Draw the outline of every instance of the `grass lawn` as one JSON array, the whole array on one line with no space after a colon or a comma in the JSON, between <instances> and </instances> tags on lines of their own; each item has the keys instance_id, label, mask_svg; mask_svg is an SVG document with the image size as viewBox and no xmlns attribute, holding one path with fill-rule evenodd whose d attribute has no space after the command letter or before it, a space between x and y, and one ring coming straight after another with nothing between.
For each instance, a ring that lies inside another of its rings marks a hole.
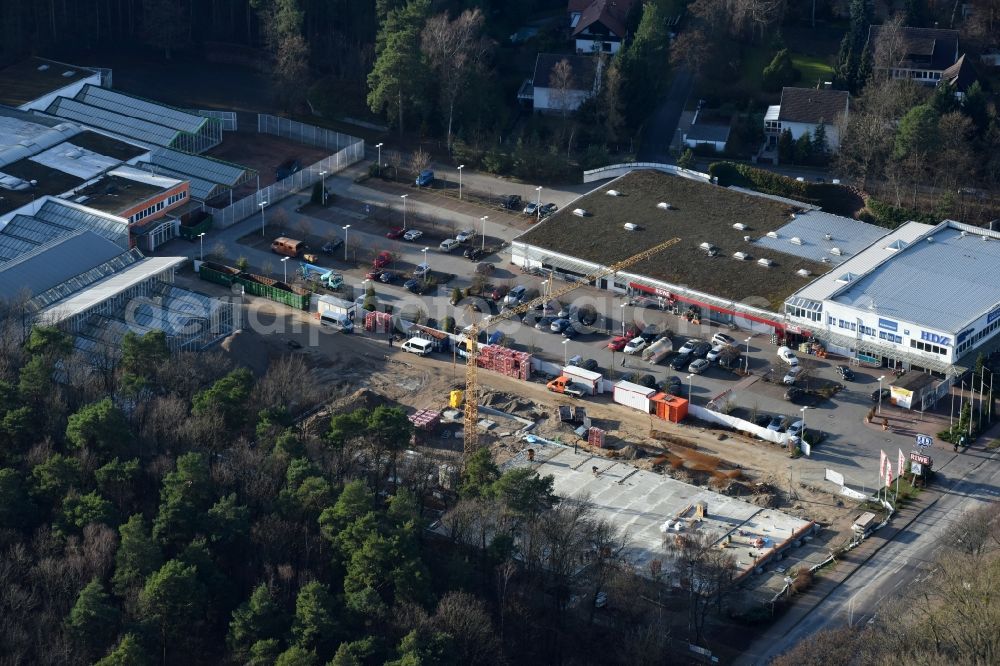
<instances>
[{"instance_id":1,"label":"grass lawn","mask_svg":"<svg viewBox=\"0 0 1000 666\"><path fill-rule=\"evenodd\" d=\"M792 53L792 60L794 68L802 74L797 84L802 87L814 87L818 81L828 81L832 80L833 72L833 68L829 63L827 58L812 56L800 53Z\"/></svg>"}]
</instances>

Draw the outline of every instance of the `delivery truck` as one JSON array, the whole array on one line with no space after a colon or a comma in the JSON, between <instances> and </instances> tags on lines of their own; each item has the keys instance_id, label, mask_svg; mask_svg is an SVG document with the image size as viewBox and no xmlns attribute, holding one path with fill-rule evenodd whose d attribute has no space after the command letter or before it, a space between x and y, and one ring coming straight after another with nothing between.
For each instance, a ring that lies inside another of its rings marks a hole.
<instances>
[{"instance_id":1,"label":"delivery truck","mask_svg":"<svg viewBox=\"0 0 1000 666\"><path fill-rule=\"evenodd\" d=\"M642 352L642 360L655 364L661 361L674 351L673 343L670 338L664 337L656 341Z\"/></svg>"},{"instance_id":2,"label":"delivery truck","mask_svg":"<svg viewBox=\"0 0 1000 666\"><path fill-rule=\"evenodd\" d=\"M562 369L561 376L567 377L587 394L592 395L602 392L602 388L601 383L603 378L600 373L586 370L580 367L568 365Z\"/></svg>"}]
</instances>

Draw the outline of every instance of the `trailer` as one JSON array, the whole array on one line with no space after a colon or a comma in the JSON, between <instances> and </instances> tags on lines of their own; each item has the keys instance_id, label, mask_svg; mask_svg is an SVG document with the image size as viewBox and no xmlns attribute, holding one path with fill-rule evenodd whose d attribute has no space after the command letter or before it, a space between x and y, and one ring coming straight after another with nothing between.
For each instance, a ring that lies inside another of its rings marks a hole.
<instances>
[{"instance_id":1,"label":"trailer","mask_svg":"<svg viewBox=\"0 0 1000 666\"><path fill-rule=\"evenodd\" d=\"M614 402L642 411L648 414L652 412L653 408L652 398L657 394L658 390L622 380L615 384L613 390L613 398Z\"/></svg>"},{"instance_id":2,"label":"trailer","mask_svg":"<svg viewBox=\"0 0 1000 666\"><path fill-rule=\"evenodd\" d=\"M669 338L665 337L656 341L642 352L642 359L653 364L659 363L661 361L674 351L673 341Z\"/></svg>"},{"instance_id":3,"label":"trailer","mask_svg":"<svg viewBox=\"0 0 1000 666\"><path fill-rule=\"evenodd\" d=\"M589 395L594 395L602 391L601 385L603 377L600 373L586 370L582 368L574 366L567 366L563 368L561 375L570 379L574 385L578 387Z\"/></svg>"},{"instance_id":4,"label":"trailer","mask_svg":"<svg viewBox=\"0 0 1000 666\"><path fill-rule=\"evenodd\" d=\"M300 269L303 279L310 281L317 281L333 291L339 289L343 286L344 280L343 275L333 270L306 262L301 262Z\"/></svg>"},{"instance_id":5,"label":"trailer","mask_svg":"<svg viewBox=\"0 0 1000 666\"><path fill-rule=\"evenodd\" d=\"M316 299L317 313L321 319L324 315L343 315L352 320L356 317L357 305L354 301L348 301L327 295L321 295Z\"/></svg>"}]
</instances>

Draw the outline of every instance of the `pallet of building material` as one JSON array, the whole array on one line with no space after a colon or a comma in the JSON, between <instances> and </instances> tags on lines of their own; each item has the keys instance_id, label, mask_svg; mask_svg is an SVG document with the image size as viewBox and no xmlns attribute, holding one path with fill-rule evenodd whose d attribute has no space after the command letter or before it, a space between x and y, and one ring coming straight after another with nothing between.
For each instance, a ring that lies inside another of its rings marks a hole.
<instances>
[{"instance_id":1,"label":"pallet of building material","mask_svg":"<svg viewBox=\"0 0 1000 666\"><path fill-rule=\"evenodd\" d=\"M597 448L604 448L606 432L602 429L595 427L590 427L587 433L587 440L588 444Z\"/></svg>"},{"instance_id":2,"label":"pallet of building material","mask_svg":"<svg viewBox=\"0 0 1000 666\"><path fill-rule=\"evenodd\" d=\"M571 407L564 405L558 405L557 408L557 417L560 422L568 422L573 420L573 412Z\"/></svg>"},{"instance_id":3,"label":"pallet of building material","mask_svg":"<svg viewBox=\"0 0 1000 666\"><path fill-rule=\"evenodd\" d=\"M436 410L425 409L421 409L408 417L410 421L416 429L428 431L432 430L440 424L441 412Z\"/></svg>"}]
</instances>

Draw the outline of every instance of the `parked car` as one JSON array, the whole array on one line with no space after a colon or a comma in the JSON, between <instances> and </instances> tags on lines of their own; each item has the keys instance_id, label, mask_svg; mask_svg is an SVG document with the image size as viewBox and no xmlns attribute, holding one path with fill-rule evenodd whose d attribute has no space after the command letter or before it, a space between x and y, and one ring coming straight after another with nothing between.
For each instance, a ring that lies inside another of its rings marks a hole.
<instances>
[{"instance_id":1,"label":"parked car","mask_svg":"<svg viewBox=\"0 0 1000 666\"><path fill-rule=\"evenodd\" d=\"M710 362L705 359L696 359L690 364L688 369L690 373L696 374L700 374L710 367Z\"/></svg>"},{"instance_id":2,"label":"parked car","mask_svg":"<svg viewBox=\"0 0 1000 666\"><path fill-rule=\"evenodd\" d=\"M507 195L502 197L500 205L501 209L508 210L517 210L521 208L522 200L519 195Z\"/></svg>"},{"instance_id":3,"label":"parked car","mask_svg":"<svg viewBox=\"0 0 1000 666\"><path fill-rule=\"evenodd\" d=\"M647 347L647 341L641 337L635 337L629 341L623 349L623 353L632 355L640 352Z\"/></svg>"},{"instance_id":4,"label":"parked car","mask_svg":"<svg viewBox=\"0 0 1000 666\"><path fill-rule=\"evenodd\" d=\"M393 239L398 239L403 237L406 232L403 228L399 227L392 228L385 234L386 238Z\"/></svg>"},{"instance_id":5,"label":"parked car","mask_svg":"<svg viewBox=\"0 0 1000 666\"><path fill-rule=\"evenodd\" d=\"M881 401L885 402L889 401L891 393L888 388L884 388L880 389L877 389L872 392L871 397L872 402L876 403L880 401L880 395L881 397Z\"/></svg>"},{"instance_id":6,"label":"parked car","mask_svg":"<svg viewBox=\"0 0 1000 666\"><path fill-rule=\"evenodd\" d=\"M439 244L439 249L444 252L449 252L455 248L459 247L460 243L457 239L446 239Z\"/></svg>"},{"instance_id":7,"label":"parked car","mask_svg":"<svg viewBox=\"0 0 1000 666\"><path fill-rule=\"evenodd\" d=\"M423 232L419 230L415 229L411 229L406 231L403 235L403 239L407 241L415 241L423 236Z\"/></svg>"},{"instance_id":8,"label":"parked car","mask_svg":"<svg viewBox=\"0 0 1000 666\"><path fill-rule=\"evenodd\" d=\"M380 278L383 271L379 268L372 268L366 272L365 276L367 280L375 280Z\"/></svg>"},{"instance_id":9,"label":"parked car","mask_svg":"<svg viewBox=\"0 0 1000 666\"><path fill-rule=\"evenodd\" d=\"M519 285L512 288L506 295L503 301L505 305L513 307L519 304L525 299L527 292L527 286Z\"/></svg>"},{"instance_id":10,"label":"parked car","mask_svg":"<svg viewBox=\"0 0 1000 666\"><path fill-rule=\"evenodd\" d=\"M562 331L562 336L568 339L572 339L576 337L580 332L576 325L570 320L570 324Z\"/></svg>"},{"instance_id":11,"label":"parked car","mask_svg":"<svg viewBox=\"0 0 1000 666\"><path fill-rule=\"evenodd\" d=\"M591 371L596 371L599 366L596 360L591 358L587 358L584 362L581 367L586 370Z\"/></svg>"},{"instance_id":12,"label":"parked car","mask_svg":"<svg viewBox=\"0 0 1000 666\"><path fill-rule=\"evenodd\" d=\"M577 310L576 306L569 304L563 305L557 315L562 318L568 318L572 316Z\"/></svg>"},{"instance_id":13,"label":"parked car","mask_svg":"<svg viewBox=\"0 0 1000 666\"><path fill-rule=\"evenodd\" d=\"M786 431L789 435L789 440L794 443L798 443L804 427L804 422L801 420L797 420L788 426Z\"/></svg>"},{"instance_id":14,"label":"parked car","mask_svg":"<svg viewBox=\"0 0 1000 666\"><path fill-rule=\"evenodd\" d=\"M464 257L473 261L477 261L485 256L485 252L481 248L471 247L466 249L463 253Z\"/></svg>"},{"instance_id":15,"label":"parked car","mask_svg":"<svg viewBox=\"0 0 1000 666\"><path fill-rule=\"evenodd\" d=\"M626 326L623 333L623 336L630 340L634 338L639 336L639 332L638 328L633 324L629 324L631 325Z\"/></svg>"},{"instance_id":16,"label":"parked car","mask_svg":"<svg viewBox=\"0 0 1000 666\"><path fill-rule=\"evenodd\" d=\"M689 338L678 350L678 354L688 354L692 352L697 345L702 343L703 341L697 338Z\"/></svg>"},{"instance_id":17,"label":"parked car","mask_svg":"<svg viewBox=\"0 0 1000 666\"><path fill-rule=\"evenodd\" d=\"M418 294L422 292L423 286L423 282L417 279L411 278L406 281L403 286L408 290L414 293Z\"/></svg>"},{"instance_id":18,"label":"parked car","mask_svg":"<svg viewBox=\"0 0 1000 666\"><path fill-rule=\"evenodd\" d=\"M430 185L434 180L435 176L433 171L429 169L425 169L420 172L415 181L416 186L421 187Z\"/></svg>"},{"instance_id":19,"label":"parked car","mask_svg":"<svg viewBox=\"0 0 1000 666\"><path fill-rule=\"evenodd\" d=\"M470 229L469 229L459 231L455 238L458 242L463 243L475 237L475 231Z\"/></svg>"},{"instance_id":20,"label":"parked car","mask_svg":"<svg viewBox=\"0 0 1000 666\"><path fill-rule=\"evenodd\" d=\"M429 264L425 263L421 263L414 268L413 275L414 278L423 278L427 276L430 272L430 268Z\"/></svg>"},{"instance_id":21,"label":"parked car","mask_svg":"<svg viewBox=\"0 0 1000 666\"><path fill-rule=\"evenodd\" d=\"M788 385L793 385L797 380L799 373L800 375L801 368L797 366L794 366L789 368L788 372L784 376L782 380L783 384Z\"/></svg>"},{"instance_id":22,"label":"parked car","mask_svg":"<svg viewBox=\"0 0 1000 666\"><path fill-rule=\"evenodd\" d=\"M384 271L379 275L379 280L383 283L392 283L396 281L399 277L397 273L393 271Z\"/></svg>"},{"instance_id":23,"label":"parked car","mask_svg":"<svg viewBox=\"0 0 1000 666\"><path fill-rule=\"evenodd\" d=\"M644 327L640 333L639 336L646 340L647 343L651 343L663 334L663 330L661 326L653 324L651 324Z\"/></svg>"},{"instance_id":24,"label":"parked car","mask_svg":"<svg viewBox=\"0 0 1000 666\"><path fill-rule=\"evenodd\" d=\"M708 353L706 356L706 360L710 362L716 362L719 358L723 351L727 348L728 344L716 344Z\"/></svg>"},{"instance_id":25,"label":"parked car","mask_svg":"<svg viewBox=\"0 0 1000 666\"><path fill-rule=\"evenodd\" d=\"M622 351L628 343L629 339L624 336L615 336L607 345L607 349L614 351Z\"/></svg>"},{"instance_id":26,"label":"parked car","mask_svg":"<svg viewBox=\"0 0 1000 666\"><path fill-rule=\"evenodd\" d=\"M481 262L477 264L476 273L482 275L489 275L493 273L495 269L495 265L491 263L487 262Z\"/></svg>"},{"instance_id":27,"label":"parked car","mask_svg":"<svg viewBox=\"0 0 1000 666\"><path fill-rule=\"evenodd\" d=\"M840 376L846 381L854 381L855 375L852 369L845 365L841 365L837 368Z\"/></svg>"},{"instance_id":28,"label":"parked car","mask_svg":"<svg viewBox=\"0 0 1000 666\"><path fill-rule=\"evenodd\" d=\"M786 391L784 396L785 400L798 404L811 405L815 404L817 400L816 395L797 387L792 386Z\"/></svg>"},{"instance_id":29,"label":"parked car","mask_svg":"<svg viewBox=\"0 0 1000 666\"><path fill-rule=\"evenodd\" d=\"M383 251L378 253L378 254L373 261L373 268L382 268L386 266L392 262L393 258L392 254L387 251Z\"/></svg>"},{"instance_id":30,"label":"parked car","mask_svg":"<svg viewBox=\"0 0 1000 666\"><path fill-rule=\"evenodd\" d=\"M735 345L736 341L734 338L726 334L719 332L721 333L717 333L712 337L711 342L716 345Z\"/></svg>"},{"instance_id":31,"label":"parked car","mask_svg":"<svg viewBox=\"0 0 1000 666\"><path fill-rule=\"evenodd\" d=\"M683 392L683 384L679 376L675 375L671 375L670 377L662 381L657 384L657 389L668 394L677 395Z\"/></svg>"},{"instance_id":32,"label":"parked car","mask_svg":"<svg viewBox=\"0 0 1000 666\"><path fill-rule=\"evenodd\" d=\"M564 318L558 318L552 321L551 328L551 332L559 334L563 334L567 329L571 328L572 324L568 319Z\"/></svg>"},{"instance_id":33,"label":"parked car","mask_svg":"<svg viewBox=\"0 0 1000 666\"><path fill-rule=\"evenodd\" d=\"M771 420L771 416L767 414L763 413L759 413L753 421L755 425L763 428L767 427Z\"/></svg>"},{"instance_id":34,"label":"parked car","mask_svg":"<svg viewBox=\"0 0 1000 666\"><path fill-rule=\"evenodd\" d=\"M533 216L538 214L538 210L539 208L537 204L533 202L530 202L524 207L523 212L526 215Z\"/></svg>"},{"instance_id":35,"label":"parked car","mask_svg":"<svg viewBox=\"0 0 1000 666\"><path fill-rule=\"evenodd\" d=\"M539 213L539 217L543 219L551 215L558 210L558 206L553 203L547 203L542 206Z\"/></svg>"},{"instance_id":36,"label":"parked car","mask_svg":"<svg viewBox=\"0 0 1000 666\"><path fill-rule=\"evenodd\" d=\"M784 419L780 416L775 415L771 417L769 423L768 421L767 429L777 432L783 432L784 428L782 424Z\"/></svg>"},{"instance_id":37,"label":"parked car","mask_svg":"<svg viewBox=\"0 0 1000 666\"><path fill-rule=\"evenodd\" d=\"M682 371L689 366L693 359L693 356L689 353L682 353L673 358L670 363L670 367L678 371Z\"/></svg>"},{"instance_id":38,"label":"parked car","mask_svg":"<svg viewBox=\"0 0 1000 666\"><path fill-rule=\"evenodd\" d=\"M550 316L543 316L538 318L535 324L535 330L551 330L552 323L556 320Z\"/></svg>"},{"instance_id":39,"label":"parked car","mask_svg":"<svg viewBox=\"0 0 1000 666\"><path fill-rule=\"evenodd\" d=\"M331 240L327 242L321 247L321 251L326 254L331 254L343 245L343 239L337 238Z\"/></svg>"},{"instance_id":40,"label":"parked car","mask_svg":"<svg viewBox=\"0 0 1000 666\"><path fill-rule=\"evenodd\" d=\"M786 346L778 347L778 349L776 353L779 358L789 365L794 367L798 365L798 360L793 351Z\"/></svg>"},{"instance_id":41,"label":"parked car","mask_svg":"<svg viewBox=\"0 0 1000 666\"><path fill-rule=\"evenodd\" d=\"M712 349L712 345L707 342L702 342L695 346L691 353L694 357L699 358L705 358Z\"/></svg>"},{"instance_id":42,"label":"parked car","mask_svg":"<svg viewBox=\"0 0 1000 666\"><path fill-rule=\"evenodd\" d=\"M493 288L493 289L489 294L489 296L492 300L497 301L504 299L508 292L508 287L501 285Z\"/></svg>"}]
</instances>

